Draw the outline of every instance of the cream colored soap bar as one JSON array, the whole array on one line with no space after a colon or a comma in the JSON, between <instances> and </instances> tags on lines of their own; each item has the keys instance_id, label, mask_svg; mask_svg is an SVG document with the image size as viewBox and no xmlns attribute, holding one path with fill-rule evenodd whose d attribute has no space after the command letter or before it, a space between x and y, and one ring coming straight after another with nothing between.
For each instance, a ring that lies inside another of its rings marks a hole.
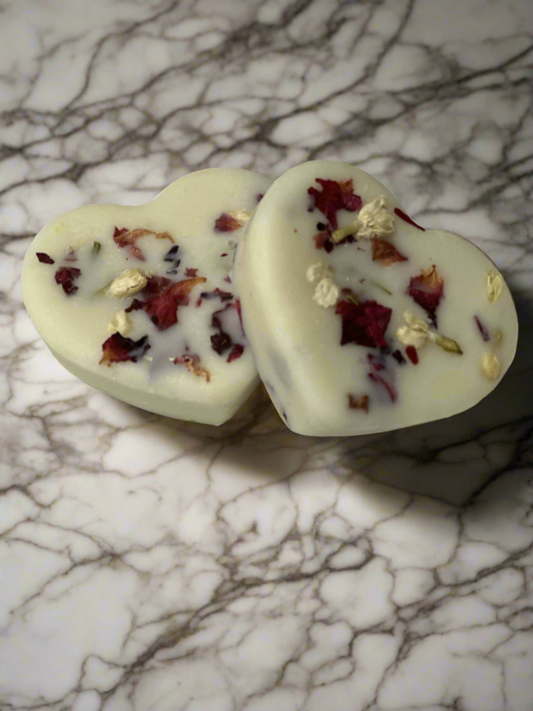
<instances>
[{"instance_id":1,"label":"cream colored soap bar","mask_svg":"<svg viewBox=\"0 0 533 711\"><path fill-rule=\"evenodd\" d=\"M71 211L48 224L36 237L25 256L22 275L23 298L32 321L56 358L81 380L135 406L170 417L219 425L231 417L257 386L258 378L250 348L243 334L230 273L236 247L247 221L271 182L246 170L209 169L188 175L174 182L150 203L135 208L112 205L90 205Z\"/></svg>"},{"instance_id":2,"label":"cream colored soap bar","mask_svg":"<svg viewBox=\"0 0 533 711\"><path fill-rule=\"evenodd\" d=\"M386 431L451 416L475 405L495 388L514 358L518 331L517 319L512 297L500 273L484 253L467 240L448 232L424 229L411 221L392 194L378 181L357 168L337 162L317 161L294 167L275 182L257 208L238 250L233 278L241 301L245 333L253 349L259 373L280 415L293 431L308 435L350 435Z\"/></svg>"}]
</instances>

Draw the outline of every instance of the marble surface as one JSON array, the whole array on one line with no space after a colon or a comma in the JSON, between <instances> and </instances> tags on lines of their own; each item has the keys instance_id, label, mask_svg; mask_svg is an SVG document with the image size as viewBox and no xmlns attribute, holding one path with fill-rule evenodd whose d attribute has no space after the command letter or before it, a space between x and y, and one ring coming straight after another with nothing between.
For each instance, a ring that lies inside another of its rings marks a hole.
<instances>
[{"instance_id":1,"label":"marble surface","mask_svg":"<svg viewBox=\"0 0 533 711\"><path fill-rule=\"evenodd\" d=\"M223 0L0 0L0 708L90 711L388 711L531 711L533 707L533 418L532 336L533 18L530 0ZM143 413L87 387L59 367L38 337L23 308L20 293L20 262L36 230L58 213L95 200L139 205L184 172L209 166L238 166L277 176L288 167L313 157L350 161L384 181L420 223L463 233L487 251L506 275L518 307L522 334L515 364L496 391L475 409L449 420L387 434L345 439L313 439L293 435L282 425L262 391L222 428L186 424Z\"/></svg>"}]
</instances>

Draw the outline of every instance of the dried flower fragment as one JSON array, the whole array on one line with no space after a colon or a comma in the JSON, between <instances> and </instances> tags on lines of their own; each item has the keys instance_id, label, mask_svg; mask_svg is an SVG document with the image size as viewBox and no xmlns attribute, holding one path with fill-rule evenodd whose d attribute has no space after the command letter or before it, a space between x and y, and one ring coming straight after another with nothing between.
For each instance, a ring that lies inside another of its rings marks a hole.
<instances>
[{"instance_id":1,"label":"dried flower fragment","mask_svg":"<svg viewBox=\"0 0 533 711\"><path fill-rule=\"evenodd\" d=\"M179 305L187 305L189 302L189 295L193 288L198 284L207 282L204 277L196 277L196 278L184 280L170 285L159 295L149 300L144 307L145 312L150 316L152 321L161 332L178 322L177 311Z\"/></svg>"},{"instance_id":2,"label":"dried flower fragment","mask_svg":"<svg viewBox=\"0 0 533 711\"><path fill-rule=\"evenodd\" d=\"M42 263L51 265L55 263L55 260L51 258L48 254L41 252L37 252L36 255L38 259L39 262Z\"/></svg>"},{"instance_id":3,"label":"dried flower fragment","mask_svg":"<svg viewBox=\"0 0 533 711\"><path fill-rule=\"evenodd\" d=\"M385 266L389 266L395 263L409 260L397 250L396 247L389 242L385 240L377 238L373 238L371 241L372 247L372 261L380 261Z\"/></svg>"},{"instance_id":4,"label":"dried flower fragment","mask_svg":"<svg viewBox=\"0 0 533 711\"><path fill-rule=\"evenodd\" d=\"M242 344L235 344L229 354L227 360L228 364L238 359L243 355L245 348Z\"/></svg>"},{"instance_id":5,"label":"dried flower fragment","mask_svg":"<svg viewBox=\"0 0 533 711\"><path fill-rule=\"evenodd\" d=\"M93 255L97 255L100 252L101 248L101 243L97 241L95 241L93 242L92 253Z\"/></svg>"},{"instance_id":6,"label":"dried flower fragment","mask_svg":"<svg viewBox=\"0 0 533 711\"><path fill-rule=\"evenodd\" d=\"M131 319L124 309L115 313L110 320L108 324L108 332L113 333L117 332L124 336L129 335L133 329L133 325Z\"/></svg>"},{"instance_id":7,"label":"dried flower fragment","mask_svg":"<svg viewBox=\"0 0 533 711\"><path fill-rule=\"evenodd\" d=\"M228 211L229 215L239 221L241 225L249 220L251 215L244 209L238 209L240 210L234 210Z\"/></svg>"},{"instance_id":8,"label":"dried flower fragment","mask_svg":"<svg viewBox=\"0 0 533 711\"><path fill-rule=\"evenodd\" d=\"M436 266L434 264L429 268L425 269L417 276L411 278L408 289L408 293L418 305L427 312L433 325L437 328L436 310L443 296L444 286L444 281L438 272Z\"/></svg>"},{"instance_id":9,"label":"dried flower fragment","mask_svg":"<svg viewBox=\"0 0 533 711\"><path fill-rule=\"evenodd\" d=\"M404 211L399 208L395 208L394 210L395 214L399 217L404 221L422 231L427 231L422 227L412 220Z\"/></svg>"},{"instance_id":10,"label":"dried flower fragment","mask_svg":"<svg viewBox=\"0 0 533 711\"><path fill-rule=\"evenodd\" d=\"M332 235L332 240L337 243L349 235L355 235L359 237L370 238L383 238L388 236L395 230L395 221L393 216L387 209L385 196L381 195L371 201L361 208L358 215L350 224L343 228L335 230Z\"/></svg>"},{"instance_id":11,"label":"dried flower fragment","mask_svg":"<svg viewBox=\"0 0 533 711\"><path fill-rule=\"evenodd\" d=\"M189 355L188 353L173 359L174 364L182 364L186 366L189 371L198 377L204 377L209 384L211 377L209 371L200 365L200 357L196 354Z\"/></svg>"},{"instance_id":12,"label":"dried flower fragment","mask_svg":"<svg viewBox=\"0 0 533 711\"><path fill-rule=\"evenodd\" d=\"M138 269L126 269L110 283L106 290L106 294L119 298L123 298L132 295L145 288L147 284L147 277Z\"/></svg>"},{"instance_id":13,"label":"dried flower fragment","mask_svg":"<svg viewBox=\"0 0 533 711\"><path fill-rule=\"evenodd\" d=\"M484 341L486 342L490 341L490 336L487 330L477 315L474 315L474 320L479 331Z\"/></svg>"},{"instance_id":14,"label":"dried flower fragment","mask_svg":"<svg viewBox=\"0 0 533 711\"><path fill-rule=\"evenodd\" d=\"M448 352L462 354L463 352L458 343L452 339L429 330L428 324L423 320L415 316L410 312L406 311L403 316L404 318L404 324L397 330L396 334L399 340L405 345L419 350L425 346L429 340Z\"/></svg>"},{"instance_id":15,"label":"dried flower fragment","mask_svg":"<svg viewBox=\"0 0 533 711\"><path fill-rule=\"evenodd\" d=\"M136 245L136 241L142 237L152 235L157 239L165 239L174 242L174 241L170 234L167 232L156 233L150 230L142 228L132 229L114 227L113 241L121 248L128 248L131 255L141 261L145 261L145 257L141 249Z\"/></svg>"},{"instance_id":16,"label":"dried flower fragment","mask_svg":"<svg viewBox=\"0 0 533 711\"><path fill-rule=\"evenodd\" d=\"M338 302L335 313L341 316L342 322L342 328L341 345L352 343L363 346L374 348L382 347L387 345L384 336L392 314L392 309L383 306L375 301L368 301L356 304L348 300L344 299Z\"/></svg>"},{"instance_id":17,"label":"dried flower fragment","mask_svg":"<svg viewBox=\"0 0 533 711\"><path fill-rule=\"evenodd\" d=\"M232 232L242 227L244 223L229 213L222 213L215 221L215 231L222 232Z\"/></svg>"},{"instance_id":18,"label":"dried flower fragment","mask_svg":"<svg viewBox=\"0 0 533 711\"><path fill-rule=\"evenodd\" d=\"M491 270L487 270L487 280L486 285L487 289L488 301L492 304L497 302L501 295L503 290L504 281L500 274L498 274Z\"/></svg>"},{"instance_id":19,"label":"dried flower fragment","mask_svg":"<svg viewBox=\"0 0 533 711\"><path fill-rule=\"evenodd\" d=\"M320 191L313 187L308 188L308 193L312 198L314 202L314 206L324 214L330 224L332 229L336 230L338 226L337 213L340 209L345 209L352 212L360 209L362 204L361 197L353 193L353 179L337 181L316 178L316 182L321 186L322 190Z\"/></svg>"},{"instance_id":20,"label":"dried flower fragment","mask_svg":"<svg viewBox=\"0 0 533 711\"><path fill-rule=\"evenodd\" d=\"M411 345L406 347L406 354L411 362L411 363L415 365L419 363L419 359L417 351L415 347Z\"/></svg>"},{"instance_id":21,"label":"dried flower fragment","mask_svg":"<svg viewBox=\"0 0 533 711\"><path fill-rule=\"evenodd\" d=\"M136 341L123 337L118 331L105 341L102 346L103 355L98 364L110 367L114 363L129 361L135 362L145 354L150 348L147 335Z\"/></svg>"},{"instance_id":22,"label":"dried flower fragment","mask_svg":"<svg viewBox=\"0 0 533 711\"><path fill-rule=\"evenodd\" d=\"M63 266L58 269L55 274L55 280L57 284L61 285L64 291L67 295L71 295L78 291L78 287L73 282L82 275L80 269L73 267L67 267Z\"/></svg>"},{"instance_id":23,"label":"dried flower fragment","mask_svg":"<svg viewBox=\"0 0 533 711\"><path fill-rule=\"evenodd\" d=\"M333 270L330 265L320 261L311 265L308 269L306 275L308 282L315 285L313 300L320 306L327 308L334 306L337 302L340 294L340 289L332 278Z\"/></svg>"},{"instance_id":24,"label":"dried flower fragment","mask_svg":"<svg viewBox=\"0 0 533 711\"><path fill-rule=\"evenodd\" d=\"M353 394L348 394L348 407L351 409L362 410L366 413L370 412L369 411L369 405L370 399L368 395L363 395L359 397L355 397Z\"/></svg>"},{"instance_id":25,"label":"dried flower fragment","mask_svg":"<svg viewBox=\"0 0 533 711\"><path fill-rule=\"evenodd\" d=\"M500 375L501 371L501 366L500 362L498 358L493 351L488 352L490 353L484 355L482 359L481 368L483 373L487 379L493 381L498 379Z\"/></svg>"}]
</instances>

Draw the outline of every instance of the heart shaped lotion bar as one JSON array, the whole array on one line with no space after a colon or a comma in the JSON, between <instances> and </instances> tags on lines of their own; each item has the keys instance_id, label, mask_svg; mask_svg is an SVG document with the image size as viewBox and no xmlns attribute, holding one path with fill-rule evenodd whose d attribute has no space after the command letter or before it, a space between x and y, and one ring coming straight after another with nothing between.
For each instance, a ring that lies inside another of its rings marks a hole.
<instances>
[{"instance_id":1,"label":"heart shaped lotion bar","mask_svg":"<svg viewBox=\"0 0 533 711\"><path fill-rule=\"evenodd\" d=\"M137 207L90 205L73 210L48 224L36 237L24 260L22 279L24 301L33 323L59 362L80 379L132 405L167 416L219 425L231 417L259 383L251 351L245 340L229 275L236 246L246 221L271 181L245 170L210 169L187 175L174 182L150 203Z\"/></svg>"},{"instance_id":2,"label":"heart shaped lotion bar","mask_svg":"<svg viewBox=\"0 0 533 711\"><path fill-rule=\"evenodd\" d=\"M403 211L397 200L381 183L357 168L337 162L315 161L291 169L274 183L256 210L238 250L233 276L240 299L245 332L254 352L259 373L279 413L293 431L308 435L352 435L390 430L451 416L471 407L492 391L512 362L516 349L518 326L512 296L495 266L478 247L453 233L417 227Z\"/></svg>"}]
</instances>

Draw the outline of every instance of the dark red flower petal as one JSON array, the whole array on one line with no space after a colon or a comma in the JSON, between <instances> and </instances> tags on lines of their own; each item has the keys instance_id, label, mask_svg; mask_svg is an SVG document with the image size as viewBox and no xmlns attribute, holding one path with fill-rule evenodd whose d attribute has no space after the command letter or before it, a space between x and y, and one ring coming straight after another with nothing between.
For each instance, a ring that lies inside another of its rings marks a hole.
<instances>
[{"instance_id":1,"label":"dark red flower petal","mask_svg":"<svg viewBox=\"0 0 533 711\"><path fill-rule=\"evenodd\" d=\"M379 261L386 266L389 266L395 263L409 260L398 251L394 245L385 240L377 238L372 238L371 242L372 248L372 261Z\"/></svg>"},{"instance_id":2,"label":"dark red flower petal","mask_svg":"<svg viewBox=\"0 0 533 711\"><path fill-rule=\"evenodd\" d=\"M257 193L256 200L258 204L262 199L264 196L264 194L260 194L262 193L258 194Z\"/></svg>"},{"instance_id":3,"label":"dark red flower petal","mask_svg":"<svg viewBox=\"0 0 533 711\"><path fill-rule=\"evenodd\" d=\"M198 270L197 268L186 268L185 272L185 276L191 278L192 278L196 277Z\"/></svg>"},{"instance_id":4,"label":"dark red flower petal","mask_svg":"<svg viewBox=\"0 0 533 711\"><path fill-rule=\"evenodd\" d=\"M427 231L422 227L413 221L404 211L399 208L395 208L394 211L396 215L409 224L410 224L418 229L422 231Z\"/></svg>"},{"instance_id":5,"label":"dark red flower petal","mask_svg":"<svg viewBox=\"0 0 533 711\"><path fill-rule=\"evenodd\" d=\"M406 363L406 361L402 354L399 350L394 350L396 351L392 352L392 357L401 365Z\"/></svg>"},{"instance_id":6,"label":"dark red flower petal","mask_svg":"<svg viewBox=\"0 0 533 711\"><path fill-rule=\"evenodd\" d=\"M417 351L415 347L411 345L410 345L406 347L406 354L411 362L415 365L419 363L419 359Z\"/></svg>"},{"instance_id":7,"label":"dark red flower petal","mask_svg":"<svg viewBox=\"0 0 533 711\"><path fill-rule=\"evenodd\" d=\"M109 337L102 345L103 355L99 363L101 365L105 365L110 366L114 363L129 361L136 362L138 358L142 357L151 347L148 341L148 336L143 337L137 341L124 337L118 332Z\"/></svg>"},{"instance_id":8,"label":"dark red flower petal","mask_svg":"<svg viewBox=\"0 0 533 711\"><path fill-rule=\"evenodd\" d=\"M226 333L220 329L219 333L215 334L211 336L211 346L214 351L220 355L221 355L232 346L232 342L230 336Z\"/></svg>"},{"instance_id":9,"label":"dark red flower petal","mask_svg":"<svg viewBox=\"0 0 533 711\"><path fill-rule=\"evenodd\" d=\"M128 313L139 310L144 309L145 304L146 303L138 299L134 299L130 305L130 306L125 309L125 312Z\"/></svg>"},{"instance_id":10,"label":"dark red flower petal","mask_svg":"<svg viewBox=\"0 0 533 711\"><path fill-rule=\"evenodd\" d=\"M40 263L49 264L54 264L55 260L51 258L48 254L41 252L37 252L36 255Z\"/></svg>"},{"instance_id":11,"label":"dark red flower petal","mask_svg":"<svg viewBox=\"0 0 533 711\"><path fill-rule=\"evenodd\" d=\"M358 409L362 410L366 413L370 412L369 411L369 403L370 399L368 395L364 395L359 397L356 397L351 394L348 394L348 405L350 409Z\"/></svg>"},{"instance_id":12,"label":"dark red flower petal","mask_svg":"<svg viewBox=\"0 0 533 711\"><path fill-rule=\"evenodd\" d=\"M222 213L215 221L215 230L221 232L231 232L236 230L242 227L242 223L238 220L227 213Z\"/></svg>"},{"instance_id":13,"label":"dark red flower petal","mask_svg":"<svg viewBox=\"0 0 533 711\"><path fill-rule=\"evenodd\" d=\"M408 293L418 305L427 312L433 325L437 328L436 310L443 295L444 285L444 281L438 272L434 264L428 269L423 270L418 276L411 278L408 290Z\"/></svg>"},{"instance_id":14,"label":"dark red flower petal","mask_svg":"<svg viewBox=\"0 0 533 711\"><path fill-rule=\"evenodd\" d=\"M197 278L184 280L172 284L159 295L145 302L144 310L149 316L160 332L166 330L177 322L177 311L178 305L187 305L189 302L189 295L191 291L197 284L206 282L206 279L202 277L195 277ZM164 279L162 276L157 279Z\"/></svg>"},{"instance_id":15,"label":"dark red flower petal","mask_svg":"<svg viewBox=\"0 0 533 711\"><path fill-rule=\"evenodd\" d=\"M482 337L485 342L491 341L490 340L490 336L488 332L482 323L477 315L475 315L474 318L475 322Z\"/></svg>"},{"instance_id":16,"label":"dark red flower petal","mask_svg":"<svg viewBox=\"0 0 533 711\"><path fill-rule=\"evenodd\" d=\"M314 199L314 206L324 214L331 226L332 230L338 229L337 211L341 209L345 209L349 211L355 211L360 209L362 205L361 197L353 193L353 180L336 181L316 178L316 181L323 189L320 191L313 187L308 188L308 194Z\"/></svg>"},{"instance_id":17,"label":"dark red flower petal","mask_svg":"<svg viewBox=\"0 0 533 711\"><path fill-rule=\"evenodd\" d=\"M235 345L234 345L229 355L228 354L227 362L229 363L240 358L243 354L245 348L243 345L237 344Z\"/></svg>"},{"instance_id":18,"label":"dark red flower petal","mask_svg":"<svg viewBox=\"0 0 533 711\"><path fill-rule=\"evenodd\" d=\"M202 292L200 297L208 300L213 299L218 297L223 302L229 301L233 299L233 295L231 292L227 292L222 290L217 287L214 291L208 292Z\"/></svg>"},{"instance_id":19,"label":"dark red flower petal","mask_svg":"<svg viewBox=\"0 0 533 711\"><path fill-rule=\"evenodd\" d=\"M73 295L79 288L72 283L81 275L81 270L74 267L67 267L63 266L58 269L55 274L55 280L57 284L61 285L64 291L68 295Z\"/></svg>"},{"instance_id":20,"label":"dark red flower petal","mask_svg":"<svg viewBox=\"0 0 533 711\"><path fill-rule=\"evenodd\" d=\"M357 304L347 300L341 300L336 306L336 314L342 317L342 329L341 346L350 343L373 348L387 346L384 336L392 314L392 309L385 307L374 301L368 301Z\"/></svg>"}]
</instances>

